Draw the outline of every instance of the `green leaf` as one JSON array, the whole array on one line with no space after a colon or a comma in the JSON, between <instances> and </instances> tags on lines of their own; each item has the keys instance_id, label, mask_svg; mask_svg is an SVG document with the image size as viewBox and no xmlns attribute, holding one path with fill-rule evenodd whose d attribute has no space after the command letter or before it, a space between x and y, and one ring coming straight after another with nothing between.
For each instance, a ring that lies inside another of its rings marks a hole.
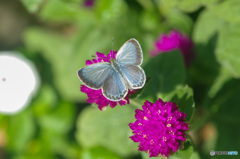
<instances>
[{"instance_id":1,"label":"green leaf","mask_svg":"<svg viewBox=\"0 0 240 159\"><path fill-rule=\"evenodd\" d=\"M239 138L237 136L239 135L240 131L240 120L239 116L240 108L239 106L240 100L239 96L240 92L240 80L238 79L231 79L226 82L223 86L216 94L209 104L211 107L210 111L214 113L213 114L212 118L217 127L217 135L218 135L214 150L234 151L238 147L238 143L240 142Z\"/></svg>"},{"instance_id":2,"label":"green leaf","mask_svg":"<svg viewBox=\"0 0 240 159\"><path fill-rule=\"evenodd\" d=\"M64 23L76 24L80 24L82 28L82 26L88 24L86 25L93 24L98 24L102 22L106 22L109 23L109 21L114 21L118 18L119 18L125 14L127 10L127 6L124 1L120 0L111 1L105 0L99 0L94 2L94 6L90 8L83 6L84 0L79 1L75 0L50 0L45 2L40 11L38 15L41 19L42 21ZM33 2L35 0L22 0L25 1Z\"/></svg>"},{"instance_id":3,"label":"green leaf","mask_svg":"<svg viewBox=\"0 0 240 159\"><path fill-rule=\"evenodd\" d=\"M211 6L217 3L220 0L197 0L199 1L193 0L181 0L181 2L178 7L180 7L178 8L187 12L191 12L195 11L201 7L204 6Z\"/></svg>"},{"instance_id":4,"label":"green leaf","mask_svg":"<svg viewBox=\"0 0 240 159\"><path fill-rule=\"evenodd\" d=\"M53 89L49 85L43 84L40 89L39 93L35 99L34 98L32 105L33 105L33 109L34 115L37 117L46 114L55 107L56 107L57 101L57 96Z\"/></svg>"},{"instance_id":5,"label":"green leaf","mask_svg":"<svg viewBox=\"0 0 240 159\"><path fill-rule=\"evenodd\" d=\"M81 12L80 8L77 4L79 3L72 3L62 0L49 0L51 1L47 1L44 6L41 10L39 14L40 18L44 21L55 22L69 22L73 23L80 19L80 16L84 13L82 12ZM90 20L90 15L89 18Z\"/></svg>"},{"instance_id":6,"label":"green leaf","mask_svg":"<svg viewBox=\"0 0 240 159\"><path fill-rule=\"evenodd\" d=\"M145 10L153 10L154 6L154 3L153 5L152 1L138 0L137 1L144 9Z\"/></svg>"},{"instance_id":7,"label":"green leaf","mask_svg":"<svg viewBox=\"0 0 240 159\"><path fill-rule=\"evenodd\" d=\"M8 147L15 152L20 152L25 150L30 140L32 139L35 132L35 124L31 112L27 109L16 115L12 116L9 117L7 133L8 139Z\"/></svg>"},{"instance_id":8,"label":"green leaf","mask_svg":"<svg viewBox=\"0 0 240 159\"><path fill-rule=\"evenodd\" d=\"M218 33L221 27L223 27L224 22L213 14L210 10L205 10L200 14L198 20L197 18L196 26L193 33L193 37L195 44L195 45L196 56L193 62L191 67L189 69L190 75L191 73L192 83L193 81L195 86L199 87L196 89L197 93L195 94L199 94L197 97L205 96L205 94L208 88L214 81L219 71L219 66L220 66L216 59L215 51L216 45L218 38Z\"/></svg>"},{"instance_id":9,"label":"green leaf","mask_svg":"<svg viewBox=\"0 0 240 159\"><path fill-rule=\"evenodd\" d=\"M30 141L28 145L26 145L27 149L26 151L22 152L19 154L14 155L14 159L34 159L32 158L39 159L43 159L41 158L48 159L56 159L56 155L58 156L57 158L78 158L81 154L81 148L77 145L75 143L69 142L66 140L69 136L64 135L47 131L42 131L40 130L38 134L34 139Z\"/></svg>"},{"instance_id":10,"label":"green leaf","mask_svg":"<svg viewBox=\"0 0 240 159\"><path fill-rule=\"evenodd\" d=\"M192 155L193 151L193 147L191 143L190 142L186 142L185 144L184 142L184 146L183 150L178 150L174 155L169 157L169 159L190 159Z\"/></svg>"},{"instance_id":11,"label":"green leaf","mask_svg":"<svg viewBox=\"0 0 240 159\"><path fill-rule=\"evenodd\" d=\"M36 13L38 10L43 1L44 0L21 0L21 1L27 10L31 13Z\"/></svg>"},{"instance_id":12,"label":"green leaf","mask_svg":"<svg viewBox=\"0 0 240 159\"><path fill-rule=\"evenodd\" d=\"M186 118L187 121L191 121L192 118L194 113L195 107L195 105L193 97L193 91L190 87L186 86L178 86L171 94L164 98L163 96L163 100L168 101L170 101L176 103L179 107L181 112L182 112L186 113L187 117Z\"/></svg>"},{"instance_id":13,"label":"green leaf","mask_svg":"<svg viewBox=\"0 0 240 159\"><path fill-rule=\"evenodd\" d=\"M81 158L86 159L121 159L120 157L110 151L108 151L108 150L101 147L94 147L96 148L87 149L82 152Z\"/></svg>"},{"instance_id":14,"label":"green leaf","mask_svg":"<svg viewBox=\"0 0 240 159\"><path fill-rule=\"evenodd\" d=\"M219 39L217 44L216 53L218 61L222 64L222 66L227 68L232 74L234 77L239 78L240 78L240 48L238 44L240 40L240 31L239 29L240 25L228 25L221 29L219 36Z\"/></svg>"},{"instance_id":15,"label":"green leaf","mask_svg":"<svg viewBox=\"0 0 240 159\"><path fill-rule=\"evenodd\" d=\"M127 7L125 3L125 1L119 0L110 1L108 0L97 0L99 1L95 1L95 14L101 21L105 21L105 22L119 18L122 15L127 11Z\"/></svg>"},{"instance_id":16,"label":"green leaf","mask_svg":"<svg viewBox=\"0 0 240 159\"><path fill-rule=\"evenodd\" d=\"M193 38L195 43L203 43L205 44L209 42L209 38L210 39L223 27L224 23L224 21L218 17L212 12L208 10L204 10L199 16L195 25L194 31L193 34Z\"/></svg>"},{"instance_id":17,"label":"green leaf","mask_svg":"<svg viewBox=\"0 0 240 159\"><path fill-rule=\"evenodd\" d=\"M167 9L176 7L179 3L181 1L177 0L170 0L172 1L164 0L160 0L160 4L159 2L160 7L162 7L167 8Z\"/></svg>"},{"instance_id":18,"label":"green leaf","mask_svg":"<svg viewBox=\"0 0 240 159\"><path fill-rule=\"evenodd\" d=\"M226 120L224 120L224 118L219 119L219 118L215 120L216 122L218 134L218 137L216 142L216 146L214 150L234 151L238 151L239 154L239 149L238 149L240 141L240 138L238 137L240 133L240 124L236 122L230 122ZM237 159L240 156L232 156L232 157ZM223 156L222 158L224 158Z\"/></svg>"},{"instance_id":19,"label":"green leaf","mask_svg":"<svg viewBox=\"0 0 240 159\"><path fill-rule=\"evenodd\" d=\"M145 152L141 152L142 159L150 159L149 154Z\"/></svg>"},{"instance_id":20,"label":"green leaf","mask_svg":"<svg viewBox=\"0 0 240 159\"><path fill-rule=\"evenodd\" d=\"M160 54L157 56L151 59L144 67L145 72L147 77L151 77L152 78L145 87L140 97L142 99L146 100L150 100L151 102L155 102L161 94L162 95L169 93L174 90L175 90L176 86L179 85L183 84L185 80L185 67L183 61L182 56L178 51L174 51L172 52L168 52Z\"/></svg>"},{"instance_id":21,"label":"green leaf","mask_svg":"<svg viewBox=\"0 0 240 159\"><path fill-rule=\"evenodd\" d=\"M215 80L208 93L208 96L211 98L213 98L221 89L227 81L231 79L231 75L229 71L225 68L221 68L219 75L217 76Z\"/></svg>"},{"instance_id":22,"label":"green leaf","mask_svg":"<svg viewBox=\"0 0 240 159\"><path fill-rule=\"evenodd\" d=\"M239 96L240 92L240 80L238 79L232 79L225 81L223 85L220 90L217 91L213 99L211 99L210 103L207 104L211 106L210 110L213 112L212 118L217 127L217 140L214 149L215 150L233 151L237 148L240 141L238 137L238 136L240 132L240 121L239 116L240 108L239 106L240 100ZM208 149L209 153L210 149ZM204 148L207 149L208 147Z\"/></svg>"},{"instance_id":23,"label":"green leaf","mask_svg":"<svg viewBox=\"0 0 240 159\"><path fill-rule=\"evenodd\" d=\"M75 111L74 106L70 103L64 102L60 102L59 105L58 104L56 108L51 111L38 117L38 120L41 128L45 131L56 132L59 134L67 134L72 127L73 125L73 120L75 115Z\"/></svg>"},{"instance_id":24,"label":"green leaf","mask_svg":"<svg viewBox=\"0 0 240 159\"><path fill-rule=\"evenodd\" d=\"M149 11L143 10L142 14L141 15L141 22L140 20L142 27L146 30L152 31L157 30L159 30L159 27L161 27L161 21L159 20L159 16L157 12L154 12L154 10ZM148 1L143 1L146 2Z\"/></svg>"},{"instance_id":25,"label":"green leaf","mask_svg":"<svg viewBox=\"0 0 240 159\"><path fill-rule=\"evenodd\" d=\"M200 159L200 158L199 154L195 151L194 151L191 156L190 159Z\"/></svg>"},{"instance_id":26,"label":"green leaf","mask_svg":"<svg viewBox=\"0 0 240 159\"><path fill-rule=\"evenodd\" d=\"M184 142L184 148L181 150L179 150L171 156L168 157L168 159L191 159L191 157L193 153L193 147L190 142L186 142L185 144ZM148 153L142 152L141 153L143 159L147 159L160 158L158 157L154 157L150 158Z\"/></svg>"},{"instance_id":27,"label":"green leaf","mask_svg":"<svg viewBox=\"0 0 240 159\"><path fill-rule=\"evenodd\" d=\"M193 12L200 8L200 7L205 6L211 6L218 2L220 0L197 0L199 1L193 0L170 0L172 1L165 0L161 0L161 5L164 5L165 8L177 8L186 12Z\"/></svg>"},{"instance_id":28,"label":"green leaf","mask_svg":"<svg viewBox=\"0 0 240 159\"><path fill-rule=\"evenodd\" d=\"M240 100L239 96L240 92L240 80L238 79L232 79L225 82L225 83L221 89L219 90L215 96L211 101L210 105L212 106L211 108L212 112L213 112L217 113L214 115L220 119L227 121L230 123L235 123L235 124L240 122L239 116L240 108L239 106Z\"/></svg>"},{"instance_id":29,"label":"green leaf","mask_svg":"<svg viewBox=\"0 0 240 159\"><path fill-rule=\"evenodd\" d=\"M193 12L200 8L201 6L201 0L198 1L194 0L180 0L182 1L178 4L178 8L186 12Z\"/></svg>"},{"instance_id":30,"label":"green leaf","mask_svg":"<svg viewBox=\"0 0 240 159\"><path fill-rule=\"evenodd\" d=\"M64 155L68 155L69 151L69 144L67 140L69 136L67 136L73 128L74 120L76 117L76 112L75 107L72 103L62 101L58 101L58 103L51 103L53 102L47 103L50 101L45 101L42 94L51 95L53 92L50 91L50 88L46 87L42 90L40 95L34 103L33 107L35 112L36 116L35 120L37 121L39 130L38 134L39 136L37 140L40 141L40 142L37 148L36 148L31 148L36 145L34 144L28 148L30 152L34 151L32 155L39 153L40 154L52 155L55 153ZM40 101L38 100L42 100L42 104L38 102ZM36 151L35 153L36 149L38 150L37 152ZM55 105L50 105L53 104Z\"/></svg>"},{"instance_id":31,"label":"green leaf","mask_svg":"<svg viewBox=\"0 0 240 159\"><path fill-rule=\"evenodd\" d=\"M235 16L240 14L240 1L238 0L227 0L222 2L217 5L216 5L209 7L217 16L231 23L240 23L240 18L239 16Z\"/></svg>"},{"instance_id":32,"label":"green leaf","mask_svg":"<svg viewBox=\"0 0 240 159\"><path fill-rule=\"evenodd\" d=\"M59 153L59 154L64 153L65 153L66 149L66 147L65 145L67 144L66 139L66 135L56 132L50 130L44 129L45 130L41 131L39 140L41 141L41 151L45 152L47 154Z\"/></svg>"},{"instance_id":33,"label":"green leaf","mask_svg":"<svg viewBox=\"0 0 240 159\"><path fill-rule=\"evenodd\" d=\"M186 33L190 34L192 30L193 22L191 18L186 14L185 14L182 12L176 9L171 9L166 15L166 20L169 26L168 26L169 28L178 30L183 32Z\"/></svg>"},{"instance_id":34,"label":"green leaf","mask_svg":"<svg viewBox=\"0 0 240 159\"><path fill-rule=\"evenodd\" d=\"M135 143L129 138L132 134L128 124L134 121L134 110L131 105L128 105L121 107L118 105L113 109L109 108L105 111L101 111L95 108L86 108L80 115L77 122L77 131L76 136L78 141L83 147L88 148L99 146L105 147L107 149L113 152L122 156L127 156L131 154L137 153L137 143Z\"/></svg>"}]
</instances>

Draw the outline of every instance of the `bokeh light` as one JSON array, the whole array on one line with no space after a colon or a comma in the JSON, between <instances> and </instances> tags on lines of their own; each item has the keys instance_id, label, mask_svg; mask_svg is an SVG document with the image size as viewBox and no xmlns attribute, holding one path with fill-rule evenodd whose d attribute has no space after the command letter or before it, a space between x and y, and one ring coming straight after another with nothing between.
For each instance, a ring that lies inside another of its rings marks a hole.
<instances>
[{"instance_id":1,"label":"bokeh light","mask_svg":"<svg viewBox=\"0 0 240 159\"><path fill-rule=\"evenodd\" d=\"M29 104L29 102L32 98L35 93L36 93L39 83L39 79L36 71L32 63L28 60L22 56L19 55L19 53L8 51L10 52L0 52L0 112L5 113L16 113L20 111Z\"/></svg>"}]
</instances>

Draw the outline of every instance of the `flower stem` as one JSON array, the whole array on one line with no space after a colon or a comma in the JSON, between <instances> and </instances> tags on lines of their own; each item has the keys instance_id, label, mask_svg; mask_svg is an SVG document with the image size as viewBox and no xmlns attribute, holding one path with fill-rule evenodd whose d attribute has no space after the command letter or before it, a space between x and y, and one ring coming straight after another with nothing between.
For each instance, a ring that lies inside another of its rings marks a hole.
<instances>
[{"instance_id":1,"label":"flower stem","mask_svg":"<svg viewBox=\"0 0 240 159\"><path fill-rule=\"evenodd\" d=\"M194 150L196 150L195 144L193 139L192 138L190 134L187 134L187 137L189 141L190 141L193 146Z\"/></svg>"},{"instance_id":2,"label":"flower stem","mask_svg":"<svg viewBox=\"0 0 240 159\"><path fill-rule=\"evenodd\" d=\"M140 108L142 107L143 103L141 103L137 100L133 99L130 99L130 104L134 106L134 107L139 109Z\"/></svg>"}]
</instances>

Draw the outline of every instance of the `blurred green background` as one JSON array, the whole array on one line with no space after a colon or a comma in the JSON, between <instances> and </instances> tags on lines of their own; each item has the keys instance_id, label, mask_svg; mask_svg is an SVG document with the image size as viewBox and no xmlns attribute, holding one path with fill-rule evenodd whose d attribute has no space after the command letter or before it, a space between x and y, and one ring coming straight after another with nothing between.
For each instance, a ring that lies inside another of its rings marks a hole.
<instances>
[{"instance_id":1,"label":"blurred green background","mask_svg":"<svg viewBox=\"0 0 240 159\"><path fill-rule=\"evenodd\" d=\"M95 0L92 5L86 5L86 1L82 0L0 0L0 51L7 50L16 50L34 63L40 77L41 84L37 94L32 100L28 107L17 114L11 115L0 114L0 159L6 159L112 159L148 159L146 155L137 151L139 145L129 139L131 131L127 124L134 121L134 111L146 100L153 102L160 97L165 101L172 101L177 103L184 112L188 114L187 120L191 125L189 133L192 138L191 143L187 143L184 150L172 157L185 159L212 158L236 158L240 156L209 156L210 150L221 151L240 151L240 79L240 20L239 16L240 10L240 0L110 0ZM146 85L140 97L132 100L131 105L117 106L112 110L109 106L106 111L101 112L95 104L91 106L85 102L87 98L86 94L80 92L80 82L76 74L77 70L85 65L85 61L91 58L97 51L106 54L112 49L117 51L120 46L130 38L136 38L142 46L144 57L143 66L147 76L152 78ZM179 51L159 55L152 59L149 54L160 34L167 33L172 30L178 30L191 38L195 45L195 58L187 69L184 65L183 59ZM114 44L112 47L112 38L114 38Z\"/></svg>"}]
</instances>

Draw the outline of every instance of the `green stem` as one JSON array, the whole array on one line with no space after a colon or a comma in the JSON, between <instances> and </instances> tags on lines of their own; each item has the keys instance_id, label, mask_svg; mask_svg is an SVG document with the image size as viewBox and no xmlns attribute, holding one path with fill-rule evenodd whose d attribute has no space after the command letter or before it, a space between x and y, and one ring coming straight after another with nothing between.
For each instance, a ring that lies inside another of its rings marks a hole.
<instances>
[{"instance_id":1,"label":"green stem","mask_svg":"<svg viewBox=\"0 0 240 159\"><path fill-rule=\"evenodd\" d=\"M199 130L201 127L202 129L202 127L208 120L212 113L211 112L207 112L204 114L205 115L201 117L201 121L200 119L195 119L191 120L191 122L192 126L190 127L190 131L195 130Z\"/></svg>"},{"instance_id":2,"label":"green stem","mask_svg":"<svg viewBox=\"0 0 240 159\"><path fill-rule=\"evenodd\" d=\"M130 99L130 104L134 106L136 108L141 109L141 108L143 104L144 103L141 103L138 101L134 99Z\"/></svg>"},{"instance_id":3,"label":"green stem","mask_svg":"<svg viewBox=\"0 0 240 159\"><path fill-rule=\"evenodd\" d=\"M187 137L190 141L193 146L193 150L196 150L196 147L194 142L190 134L187 134Z\"/></svg>"}]
</instances>

